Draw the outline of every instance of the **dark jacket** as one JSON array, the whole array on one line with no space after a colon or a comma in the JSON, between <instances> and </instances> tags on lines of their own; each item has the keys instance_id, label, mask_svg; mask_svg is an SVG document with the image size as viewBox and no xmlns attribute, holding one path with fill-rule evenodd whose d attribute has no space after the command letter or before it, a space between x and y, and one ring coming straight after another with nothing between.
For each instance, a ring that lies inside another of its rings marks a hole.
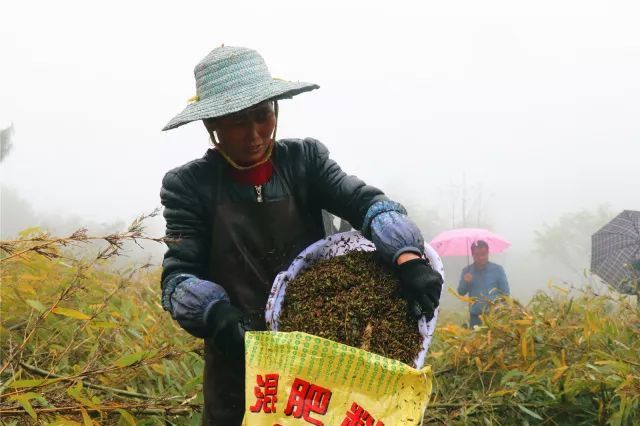
<instances>
[{"instance_id":1,"label":"dark jacket","mask_svg":"<svg viewBox=\"0 0 640 426\"><path fill-rule=\"evenodd\" d=\"M235 182L226 170L230 167L220 155L213 150L209 150L201 159L192 161L167 173L160 193L167 225L167 237L181 239L179 244L168 243L169 250L164 257L162 279L163 284L177 273L189 273L206 280L208 268L207 262L208 242L215 230L210 229L215 204L227 201L256 201L256 194L253 187ZM367 210L373 203L387 199L379 189L367 185L357 177L346 175L330 157L327 148L317 140L308 138L303 140L295 139L277 141L273 152L274 174L263 187L262 194L265 201L276 199L289 195L289 190L313 227L324 227L321 212L323 208L335 215L344 218L356 228L360 229Z\"/></svg>"}]
</instances>

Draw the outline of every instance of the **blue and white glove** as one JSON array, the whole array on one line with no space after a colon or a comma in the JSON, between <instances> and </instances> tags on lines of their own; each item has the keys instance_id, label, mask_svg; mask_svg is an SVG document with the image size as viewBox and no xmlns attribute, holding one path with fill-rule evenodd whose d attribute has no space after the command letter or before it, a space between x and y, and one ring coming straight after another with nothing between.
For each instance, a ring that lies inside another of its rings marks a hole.
<instances>
[{"instance_id":1,"label":"blue and white glove","mask_svg":"<svg viewBox=\"0 0 640 426\"><path fill-rule=\"evenodd\" d=\"M169 280L163 289L162 302L163 308L168 311L181 327L194 336L204 338L211 337L214 332L213 324L208 320L210 312L217 303L223 302L229 304L230 300L224 288L217 284L206 280L202 280L191 274L179 274Z\"/></svg>"},{"instance_id":2,"label":"blue and white glove","mask_svg":"<svg viewBox=\"0 0 640 426\"><path fill-rule=\"evenodd\" d=\"M424 240L420 231L416 224L408 217L405 209L401 204L391 201L380 201L373 204L368 210L365 216L362 229L363 235L374 243L376 249L384 260L390 264L394 265L401 254L409 252L422 256L424 252Z\"/></svg>"}]
</instances>

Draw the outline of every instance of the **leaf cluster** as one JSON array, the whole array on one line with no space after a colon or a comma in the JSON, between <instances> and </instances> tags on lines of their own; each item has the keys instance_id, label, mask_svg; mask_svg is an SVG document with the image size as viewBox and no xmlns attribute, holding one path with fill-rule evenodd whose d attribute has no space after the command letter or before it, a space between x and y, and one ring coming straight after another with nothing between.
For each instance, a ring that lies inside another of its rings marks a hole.
<instances>
[{"instance_id":1,"label":"leaf cluster","mask_svg":"<svg viewBox=\"0 0 640 426\"><path fill-rule=\"evenodd\" d=\"M562 288L556 296L540 291L526 307L511 299L497 301L483 317L484 325L473 330L450 324L440 324L429 357L435 372L435 391L427 415L430 424L521 424L525 423L587 425L599 424L620 425L636 424L640 419L640 310L627 298L607 293L598 294L590 290L568 291Z\"/></svg>"},{"instance_id":2,"label":"leaf cluster","mask_svg":"<svg viewBox=\"0 0 640 426\"><path fill-rule=\"evenodd\" d=\"M0 345L0 416L5 424L22 424L26 419L43 424L186 424L197 422L203 364L201 342L180 331L160 305L160 271L158 267L131 267L115 271L113 256L98 256L91 261L77 259L57 243L46 246L54 255L43 255L42 249L30 249L53 240L30 232L20 240L11 242L12 252L6 252L2 266ZM138 222L134 227L122 233L126 237L139 238L143 235ZM73 235L75 241L91 238L80 232ZM117 250L118 238L106 243Z\"/></svg>"}]
</instances>

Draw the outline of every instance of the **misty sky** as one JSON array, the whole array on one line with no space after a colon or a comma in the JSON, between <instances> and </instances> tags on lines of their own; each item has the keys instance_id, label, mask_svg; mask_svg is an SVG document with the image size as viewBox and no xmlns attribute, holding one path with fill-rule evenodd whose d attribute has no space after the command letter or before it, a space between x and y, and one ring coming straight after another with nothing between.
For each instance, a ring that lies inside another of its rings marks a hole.
<instances>
[{"instance_id":1,"label":"misty sky","mask_svg":"<svg viewBox=\"0 0 640 426\"><path fill-rule=\"evenodd\" d=\"M614 211L640 208L640 2L553 1L526 2L362 2L346 1L198 2L120 1L102 2L5 2L0 9L0 123L15 125L14 150L2 165L2 183L17 190L37 211L66 213L106 222L130 218L159 206L160 181L167 170L202 155L208 146L207 133L199 122L166 133L159 130L196 93L192 67L213 48L221 44L253 47L263 54L274 76L317 83L322 89L281 102L279 137L314 137L324 142L345 170L387 190L393 198L436 211L449 202L446 188L463 180L472 185L482 183L496 229L514 240L566 211L608 203Z\"/></svg>"}]
</instances>

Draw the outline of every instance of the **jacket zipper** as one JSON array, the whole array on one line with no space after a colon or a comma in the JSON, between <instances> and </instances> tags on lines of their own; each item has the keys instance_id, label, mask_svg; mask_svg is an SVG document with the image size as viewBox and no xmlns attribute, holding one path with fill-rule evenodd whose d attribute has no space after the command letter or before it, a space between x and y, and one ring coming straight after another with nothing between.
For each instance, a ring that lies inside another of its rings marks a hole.
<instances>
[{"instance_id":1,"label":"jacket zipper","mask_svg":"<svg viewBox=\"0 0 640 426\"><path fill-rule=\"evenodd\" d=\"M262 189L262 185L256 185L258 186L254 186L256 193L257 202L261 203L263 202Z\"/></svg>"}]
</instances>

